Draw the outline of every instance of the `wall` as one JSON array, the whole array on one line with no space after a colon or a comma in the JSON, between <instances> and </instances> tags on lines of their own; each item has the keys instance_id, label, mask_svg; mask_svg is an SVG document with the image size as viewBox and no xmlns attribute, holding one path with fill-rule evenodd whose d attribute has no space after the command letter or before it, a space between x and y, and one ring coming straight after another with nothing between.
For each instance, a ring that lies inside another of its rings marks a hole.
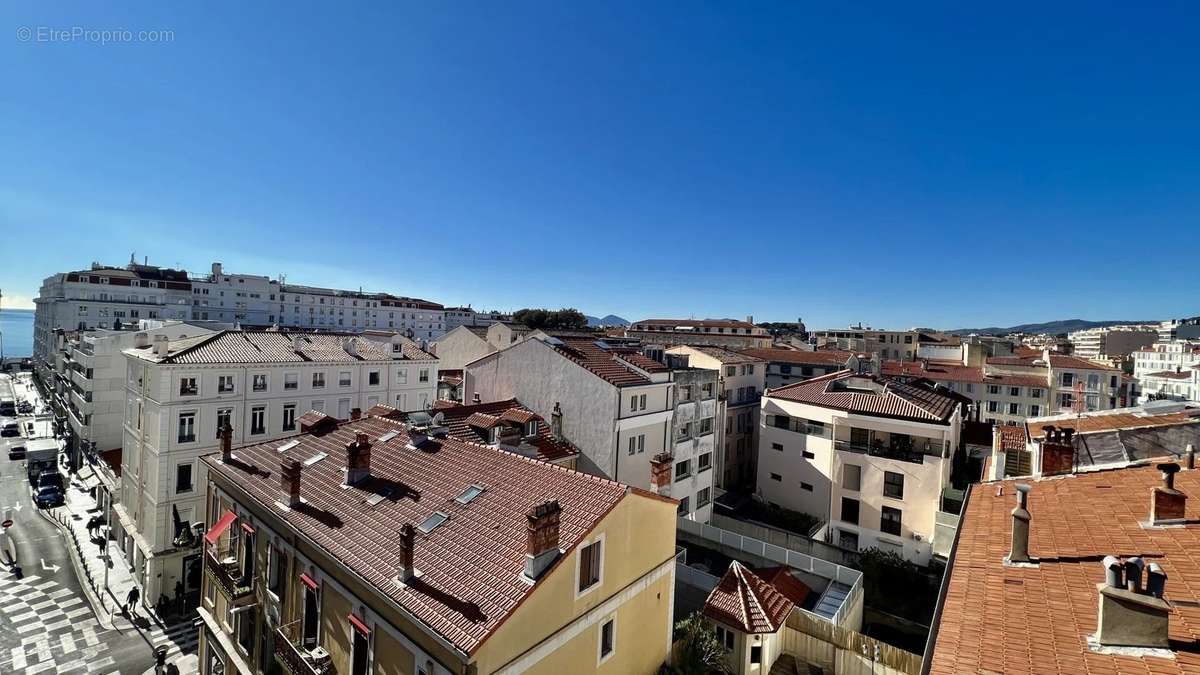
<instances>
[{"instance_id":1,"label":"wall","mask_svg":"<svg viewBox=\"0 0 1200 675\"><path fill-rule=\"evenodd\" d=\"M495 347L465 327L458 327L433 341L440 368L447 370L461 370L469 363L496 351ZM470 400L469 392L465 399Z\"/></svg>"},{"instance_id":2,"label":"wall","mask_svg":"<svg viewBox=\"0 0 1200 675\"><path fill-rule=\"evenodd\" d=\"M781 632L783 653L792 654L838 675L917 675L921 668L921 657L845 628L839 627L799 611L793 611ZM879 658L876 662L870 656L864 657L864 652L873 656L877 647L879 651Z\"/></svg>"}]
</instances>

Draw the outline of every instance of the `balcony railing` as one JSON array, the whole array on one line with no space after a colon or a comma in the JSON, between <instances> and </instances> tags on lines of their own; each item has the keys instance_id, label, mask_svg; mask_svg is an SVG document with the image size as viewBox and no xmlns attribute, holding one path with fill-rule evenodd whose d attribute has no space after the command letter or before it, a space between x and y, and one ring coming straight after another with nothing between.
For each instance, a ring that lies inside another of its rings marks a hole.
<instances>
[{"instance_id":1,"label":"balcony railing","mask_svg":"<svg viewBox=\"0 0 1200 675\"><path fill-rule=\"evenodd\" d=\"M241 574L240 565L228 551L210 551L205 553L205 563L206 571L210 579L221 593L232 602L253 594L253 577L245 577Z\"/></svg>"},{"instance_id":2,"label":"balcony railing","mask_svg":"<svg viewBox=\"0 0 1200 675\"><path fill-rule=\"evenodd\" d=\"M893 448L880 445L866 445L838 439L835 443L835 449L852 452L867 454L872 456L909 462L923 465L924 454L910 447Z\"/></svg>"},{"instance_id":3,"label":"balcony railing","mask_svg":"<svg viewBox=\"0 0 1200 675\"><path fill-rule=\"evenodd\" d=\"M292 675L334 675L336 671L327 652L319 647L304 647L301 620L279 627L274 644L275 657L284 670Z\"/></svg>"}]
</instances>

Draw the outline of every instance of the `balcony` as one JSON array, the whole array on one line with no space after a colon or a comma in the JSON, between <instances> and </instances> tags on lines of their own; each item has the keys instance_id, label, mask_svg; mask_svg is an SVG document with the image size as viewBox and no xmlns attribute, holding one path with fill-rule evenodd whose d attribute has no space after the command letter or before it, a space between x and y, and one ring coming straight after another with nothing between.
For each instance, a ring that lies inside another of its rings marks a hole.
<instances>
[{"instance_id":1,"label":"balcony","mask_svg":"<svg viewBox=\"0 0 1200 675\"><path fill-rule=\"evenodd\" d=\"M240 565L234 556L228 551L215 551L209 550L205 555L205 565L206 573L219 591L232 603L251 595L253 591L253 577L244 577L241 572Z\"/></svg>"},{"instance_id":2,"label":"balcony","mask_svg":"<svg viewBox=\"0 0 1200 675\"><path fill-rule=\"evenodd\" d=\"M334 675L336 672L329 655L324 649L314 644L310 647L305 647L302 632L302 621L297 621L277 628L274 644L275 657L284 670L292 675Z\"/></svg>"},{"instance_id":3,"label":"balcony","mask_svg":"<svg viewBox=\"0 0 1200 675\"><path fill-rule=\"evenodd\" d=\"M923 464L924 454L914 450L910 447L888 447L881 444L865 445L842 440L837 440L834 447L838 450L852 452L889 459L909 462L917 464Z\"/></svg>"}]
</instances>

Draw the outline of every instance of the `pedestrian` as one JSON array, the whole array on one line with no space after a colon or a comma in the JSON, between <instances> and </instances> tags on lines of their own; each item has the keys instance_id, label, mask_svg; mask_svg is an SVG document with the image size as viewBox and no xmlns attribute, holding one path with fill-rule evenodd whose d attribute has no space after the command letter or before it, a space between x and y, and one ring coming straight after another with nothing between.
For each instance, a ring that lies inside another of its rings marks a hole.
<instances>
[{"instance_id":1,"label":"pedestrian","mask_svg":"<svg viewBox=\"0 0 1200 675\"><path fill-rule=\"evenodd\" d=\"M136 585L131 587L127 595L126 610L128 614L132 617L136 615L136 605L140 597L140 593Z\"/></svg>"}]
</instances>

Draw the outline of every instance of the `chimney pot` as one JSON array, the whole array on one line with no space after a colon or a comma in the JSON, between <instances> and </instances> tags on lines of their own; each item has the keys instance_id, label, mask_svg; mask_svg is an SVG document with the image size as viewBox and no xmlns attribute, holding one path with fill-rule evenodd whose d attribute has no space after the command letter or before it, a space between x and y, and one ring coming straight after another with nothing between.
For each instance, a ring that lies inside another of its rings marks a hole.
<instances>
[{"instance_id":1,"label":"chimney pot","mask_svg":"<svg viewBox=\"0 0 1200 675\"><path fill-rule=\"evenodd\" d=\"M408 582L415 576L414 559L415 535L415 530L411 524L407 523L400 530L399 552L398 577L401 582Z\"/></svg>"},{"instance_id":2,"label":"chimney pot","mask_svg":"<svg viewBox=\"0 0 1200 675\"><path fill-rule=\"evenodd\" d=\"M1174 474L1180 470L1180 465L1173 463L1161 463L1156 466L1160 470L1164 482L1163 485L1166 489L1174 489Z\"/></svg>"},{"instance_id":3,"label":"chimney pot","mask_svg":"<svg viewBox=\"0 0 1200 675\"><path fill-rule=\"evenodd\" d=\"M1141 558L1136 556L1124 560L1126 590L1133 592L1141 592L1142 572L1144 568L1144 563Z\"/></svg>"},{"instance_id":4,"label":"chimney pot","mask_svg":"<svg viewBox=\"0 0 1200 675\"><path fill-rule=\"evenodd\" d=\"M1168 577L1157 563L1150 563L1147 567L1147 582L1146 589L1149 594L1157 598L1161 599L1165 591L1165 584Z\"/></svg>"},{"instance_id":5,"label":"chimney pot","mask_svg":"<svg viewBox=\"0 0 1200 675\"><path fill-rule=\"evenodd\" d=\"M1011 512L1012 518L1011 546L1010 550L1009 561L1015 563L1030 563L1031 559L1029 555L1029 532L1031 517L1027 509L1027 497L1031 487L1027 484L1016 484L1018 504Z\"/></svg>"},{"instance_id":6,"label":"chimney pot","mask_svg":"<svg viewBox=\"0 0 1200 675\"><path fill-rule=\"evenodd\" d=\"M475 405L481 403L481 397L479 393L475 392L473 395L472 401Z\"/></svg>"},{"instance_id":7,"label":"chimney pot","mask_svg":"<svg viewBox=\"0 0 1200 675\"><path fill-rule=\"evenodd\" d=\"M228 464L232 458L232 427L228 422L223 424L219 431L221 446L221 458L222 462Z\"/></svg>"},{"instance_id":8,"label":"chimney pot","mask_svg":"<svg viewBox=\"0 0 1200 675\"><path fill-rule=\"evenodd\" d=\"M1193 444L1189 443L1186 447L1185 456L1186 454L1186 463L1187 469L1191 470L1195 468L1195 450Z\"/></svg>"},{"instance_id":9,"label":"chimney pot","mask_svg":"<svg viewBox=\"0 0 1200 675\"><path fill-rule=\"evenodd\" d=\"M346 448L347 455L345 477L345 485L352 485L356 483L370 475L371 449L368 433L358 432L355 441L347 443Z\"/></svg>"},{"instance_id":10,"label":"chimney pot","mask_svg":"<svg viewBox=\"0 0 1200 675\"><path fill-rule=\"evenodd\" d=\"M1184 522L1185 518L1187 496L1182 492L1176 489L1174 485L1174 474L1180 470L1180 466L1172 462L1157 464L1158 469L1162 472L1163 484L1152 489L1152 495L1150 515L1150 525L1178 524Z\"/></svg>"},{"instance_id":11,"label":"chimney pot","mask_svg":"<svg viewBox=\"0 0 1200 675\"><path fill-rule=\"evenodd\" d=\"M1108 587L1117 588L1122 588L1122 573L1124 568L1123 564L1117 556L1109 555L1103 559L1103 565L1105 569L1105 583Z\"/></svg>"},{"instance_id":12,"label":"chimney pot","mask_svg":"<svg viewBox=\"0 0 1200 675\"><path fill-rule=\"evenodd\" d=\"M356 407L351 410L351 420L354 421L360 420L362 416L362 412L361 408Z\"/></svg>"}]
</instances>

